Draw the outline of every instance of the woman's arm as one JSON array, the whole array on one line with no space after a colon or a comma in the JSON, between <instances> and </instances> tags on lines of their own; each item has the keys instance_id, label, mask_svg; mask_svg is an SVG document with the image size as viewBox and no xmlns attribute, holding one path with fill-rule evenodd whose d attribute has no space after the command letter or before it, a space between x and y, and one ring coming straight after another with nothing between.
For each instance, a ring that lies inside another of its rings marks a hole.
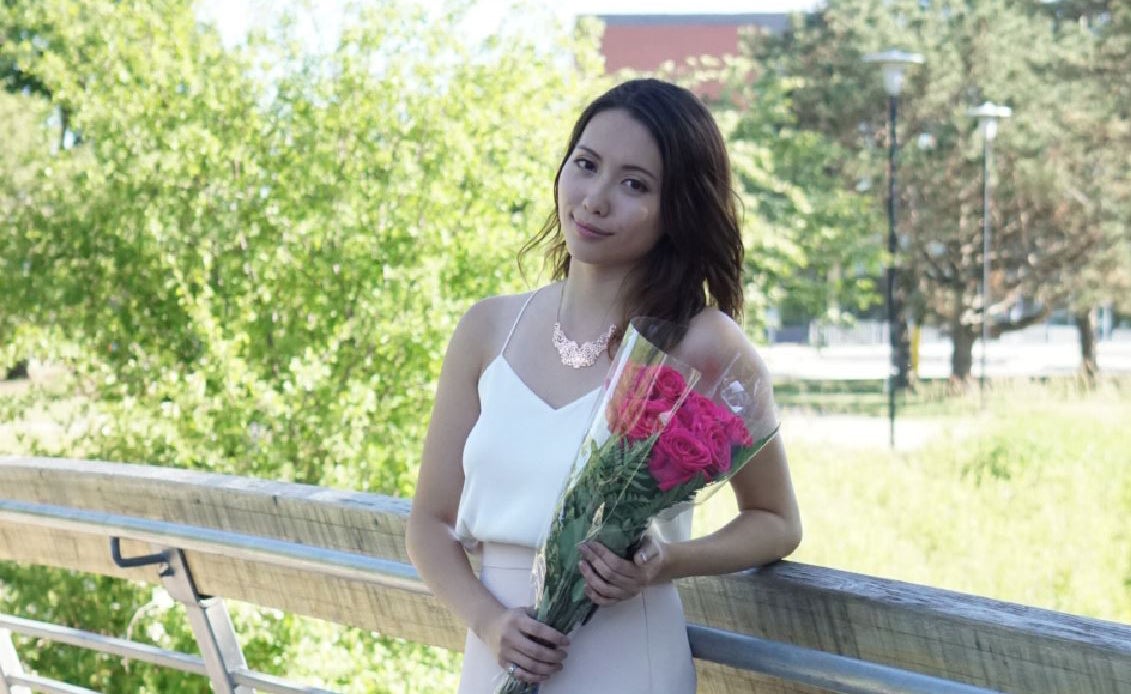
<instances>
[{"instance_id":1,"label":"woman's arm","mask_svg":"<svg viewBox=\"0 0 1131 694\"><path fill-rule=\"evenodd\" d=\"M649 538L631 560L621 559L599 543L587 543L581 550L584 560L581 570L587 581L587 595L598 604L609 604L632 597L648 584L689 576L725 574L769 563L790 554L800 543L802 532L800 515L790 477L784 447L778 433L730 479L740 511L727 525L710 535L689 541L668 543ZM754 348L736 323L716 310L707 309L696 318L675 355L703 372L707 379L717 376L735 353L742 353L747 363L763 365ZM769 375L762 367L762 376L770 388ZM772 407L772 397L764 406Z\"/></svg>"},{"instance_id":2,"label":"woman's arm","mask_svg":"<svg viewBox=\"0 0 1131 694\"><path fill-rule=\"evenodd\" d=\"M435 595L452 609L461 620L477 633L501 607L474 575L465 552L454 531L463 482L462 457L463 445L480 412L476 385L482 362L480 347L487 332L483 304L478 304L464 315L450 340L442 368L431 418L425 440L415 496L406 530L406 547L411 560Z\"/></svg>"},{"instance_id":3,"label":"woman's arm","mask_svg":"<svg viewBox=\"0 0 1131 694\"><path fill-rule=\"evenodd\" d=\"M779 433L730 480L738 503L739 512L728 524L710 535L689 541L669 544L659 548L659 567L657 580L669 580L687 576L729 573L770 563L790 554L800 543L802 535L801 519L789 476L784 448Z\"/></svg>"},{"instance_id":4,"label":"woman's arm","mask_svg":"<svg viewBox=\"0 0 1131 694\"><path fill-rule=\"evenodd\" d=\"M799 545L802 535L801 519L789 472L785 450L779 432L729 480L736 496L739 512L727 525L710 535L660 548L659 580L696 575L714 575L728 573L766 564L786 556ZM693 323L687 338L688 359L694 364L705 365L703 370L709 374L712 364L727 363L731 355L740 352L747 363L761 365L762 361L740 327L732 319L715 310L707 309ZM763 367L762 377L771 389L770 374ZM772 396L765 404L772 407Z\"/></svg>"},{"instance_id":5,"label":"woman's arm","mask_svg":"<svg viewBox=\"0 0 1131 694\"><path fill-rule=\"evenodd\" d=\"M477 385L485 360L485 350L492 344L491 314L501 300L495 299L478 303L464 315L454 333L447 350L438 384L432 416L426 436L416 491L406 531L406 548L413 563L432 592L496 654L503 668L513 661L521 668L515 675L530 682L538 682L559 669L565 650L544 647L531 640L532 636L563 647L566 642L562 635L531 618L521 610L509 610L496 599L475 576L463 547L454 530L464 478L462 464L464 444L480 413Z\"/></svg>"}]
</instances>

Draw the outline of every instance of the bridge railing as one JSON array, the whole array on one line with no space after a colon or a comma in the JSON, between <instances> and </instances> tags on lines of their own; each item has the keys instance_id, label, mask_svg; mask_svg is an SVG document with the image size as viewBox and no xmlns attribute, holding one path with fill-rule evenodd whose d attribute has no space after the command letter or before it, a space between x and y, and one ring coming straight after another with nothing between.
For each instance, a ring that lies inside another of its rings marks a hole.
<instances>
[{"instance_id":1,"label":"bridge railing","mask_svg":"<svg viewBox=\"0 0 1131 694\"><path fill-rule=\"evenodd\" d=\"M44 682L22 672L5 631L29 633L210 676L217 692L321 692L249 671L222 605L226 597L452 649L462 649L463 630L428 592L407 560L403 539L409 501L374 495L176 469L61 459L0 457L0 559L162 583L185 606L201 651L199 656L173 653L118 639L0 616L0 694L19 691L84 692L81 688ZM977 688L1006 692L1131 692L1131 627L888 580L784 561L764 569L728 576L687 579L679 581L702 692L974 692Z\"/></svg>"}]
</instances>

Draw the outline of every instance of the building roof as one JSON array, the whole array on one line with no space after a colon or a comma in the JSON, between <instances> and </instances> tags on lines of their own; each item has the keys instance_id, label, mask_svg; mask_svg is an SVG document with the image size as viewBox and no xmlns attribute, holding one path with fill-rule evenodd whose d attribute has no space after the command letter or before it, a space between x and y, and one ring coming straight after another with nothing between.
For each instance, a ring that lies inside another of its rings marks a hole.
<instances>
[{"instance_id":1,"label":"building roof","mask_svg":"<svg viewBox=\"0 0 1131 694\"><path fill-rule=\"evenodd\" d=\"M738 13L736 14L622 14L594 15L607 26L704 25L715 25L738 26L756 25L779 33L789 28L792 13Z\"/></svg>"}]
</instances>

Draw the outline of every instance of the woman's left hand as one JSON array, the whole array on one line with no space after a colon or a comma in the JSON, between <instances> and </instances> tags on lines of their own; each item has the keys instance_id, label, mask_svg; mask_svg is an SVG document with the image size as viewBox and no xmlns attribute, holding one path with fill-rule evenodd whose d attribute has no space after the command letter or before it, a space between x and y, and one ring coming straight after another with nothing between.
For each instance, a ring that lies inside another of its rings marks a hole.
<instances>
[{"instance_id":1,"label":"woman's left hand","mask_svg":"<svg viewBox=\"0 0 1131 694\"><path fill-rule=\"evenodd\" d=\"M640 593L643 588L657 580L666 556L664 544L650 537L646 538L631 560L622 559L598 541L591 540L581 544L580 571L586 582L585 595L597 605L608 605L629 599Z\"/></svg>"}]
</instances>

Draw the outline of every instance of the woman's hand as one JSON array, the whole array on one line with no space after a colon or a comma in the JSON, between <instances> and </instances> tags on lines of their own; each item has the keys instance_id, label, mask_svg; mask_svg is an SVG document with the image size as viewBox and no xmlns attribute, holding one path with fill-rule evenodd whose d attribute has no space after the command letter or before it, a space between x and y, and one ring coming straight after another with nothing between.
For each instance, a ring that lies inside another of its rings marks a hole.
<instances>
[{"instance_id":1,"label":"woman's hand","mask_svg":"<svg viewBox=\"0 0 1131 694\"><path fill-rule=\"evenodd\" d=\"M666 558L665 546L648 535L631 560L622 559L598 541L587 541L580 546L580 571L586 582L586 596L597 605L608 605L629 599L640 593L646 586L657 581Z\"/></svg>"},{"instance_id":2,"label":"woman's hand","mask_svg":"<svg viewBox=\"0 0 1131 694\"><path fill-rule=\"evenodd\" d=\"M532 684L541 683L562 669L569 641L566 636L530 616L526 608L511 608L503 611L489 624L481 638L495 654L500 667L520 681Z\"/></svg>"}]
</instances>

